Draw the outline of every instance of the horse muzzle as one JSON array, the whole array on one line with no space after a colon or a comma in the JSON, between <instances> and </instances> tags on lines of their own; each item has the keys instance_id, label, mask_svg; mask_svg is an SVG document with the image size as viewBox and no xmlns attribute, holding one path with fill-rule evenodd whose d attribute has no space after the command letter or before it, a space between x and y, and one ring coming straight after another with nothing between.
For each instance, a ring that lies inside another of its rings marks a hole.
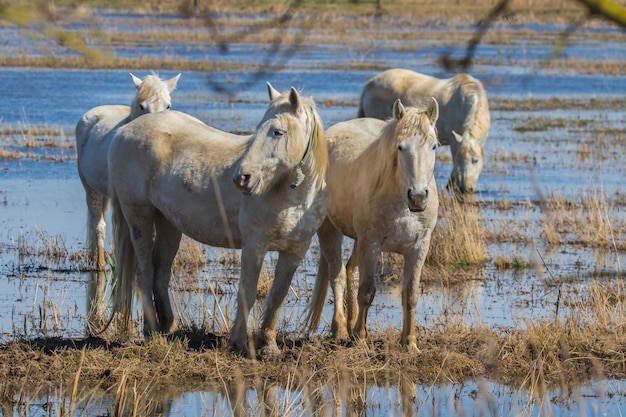
<instances>
[{"instance_id":1,"label":"horse muzzle","mask_svg":"<svg viewBox=\"0 0 626 417\"><path fill-rule=\"evenodd\" d=\"M421 192L417 192L410 188L407 193L408 207L411 212L422 212L427 208L429 192L427 188Z\"/></svg>"},{"instance_id":2,"label":"horse muzzle","mask_svg":"<svg viewBox=\"0 0 626 417\"><path fill-rule=\"evenodd\" d=\"M233 181L238 189L245 195L251 195L253 194L258 183L253 184L251 180L251 175L247 174L237 174L233 176Z\"/></svg>"}]
</instances>

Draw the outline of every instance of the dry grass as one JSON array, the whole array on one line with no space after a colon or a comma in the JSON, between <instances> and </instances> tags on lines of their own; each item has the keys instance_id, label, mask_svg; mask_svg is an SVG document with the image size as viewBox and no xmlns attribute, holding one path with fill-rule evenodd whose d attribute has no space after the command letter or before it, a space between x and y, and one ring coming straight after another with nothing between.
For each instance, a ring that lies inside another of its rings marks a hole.
<instances>
[{"instance_id":1,"label":"dry grass","mask_svg":"<svg viewBox=\"0 0 626 417\"><path fill-rule=\"evenodd\" d=\"M439 194L440 208L439 221L433 233L427 263L442 266L476 266L484 264L487 260L486 244L485 240L486 234L479 206L469 203L464 203L444 190Z\"/></svg>"},{"instance_id":2,"label":"dry grass","mask_svg":"<svg viewBox=\"0 0 626 417\"><path fill-rule=\"evenodd\" d=\"M555 193L551 194L543 204L544 214L541 224L546 240L551 244L568 244L619 251L626 251L626 236L624 232L626 225L623 219L613 215L614 208L601 190L581 194L574 197L568 197Z\"/></svg>"}]
</instances>

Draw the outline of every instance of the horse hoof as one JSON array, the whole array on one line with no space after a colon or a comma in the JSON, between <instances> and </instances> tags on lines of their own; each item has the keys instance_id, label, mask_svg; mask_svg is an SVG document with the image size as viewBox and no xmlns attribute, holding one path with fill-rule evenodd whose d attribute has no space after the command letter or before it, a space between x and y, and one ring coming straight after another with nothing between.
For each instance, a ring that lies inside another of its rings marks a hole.
<instances>
[{"instance_id":1,"label":"horse hoof","mask_svg":"<svg viewBox=\"0 0 626 417\"><path fill-rule=\"evenodd\" d=\"M260 351L259 353L262 358L265 359L275 358L281 355L281 351L279 347L275 343L273 344L268 344L263 347Z\"/></svg>"},{"instance_id":2,"label":"horse hoof","mask_svg":"<svg viewBox=\"0 0 626 417\"><path fill-rule=\"evenodd\" d=\"M408 351L411 355L416 356L420 354L421 352L420 350L415 343L410 343L406 346Z\"/></svg>"}]
</instances>

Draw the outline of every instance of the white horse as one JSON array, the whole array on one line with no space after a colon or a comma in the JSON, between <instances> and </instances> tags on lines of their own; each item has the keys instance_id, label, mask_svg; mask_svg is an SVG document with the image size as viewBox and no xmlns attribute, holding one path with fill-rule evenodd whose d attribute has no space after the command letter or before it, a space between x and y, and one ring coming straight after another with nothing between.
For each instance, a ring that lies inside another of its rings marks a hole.
<instances>
[{"instance_id":1,"label":"white horse","mask_svg":"<svg viewBox=\"0 0 626 417\"><path fill-rule=\"evenodd\" d=\"M486 92L481 82L468 74L458 74L449 79L441 79L403 69L390 69L379 74L367 81L361 96L358 117L373 117L385 120L391 116L391 109L395 99L401 99L405 106L426 106L432 96L439 102L440 112L437 127L439 140L442 145L450 145L453 163L449 186L464 193L474 191L483 166L484 147L490 126L490 117Z\"/></svg>"},{"instance_id":2,"label":"white horse","mask_svg":"<svg viewBox=\"0 0 626 417\"><path fill-rule=\"evenodd\" d=\"M282 95L268 83L270 104L252 136L240 136L215 129L186 114L174 111L144 116L118 129L109 149L110 186L113 211L117 281L115 310L128 317L131 305L133 281L135 274L144 316L144 334L148 336L155 331L170 333L176 329L168 291L172 263L183 233L198 241L212 246L241 249L241 268L237 312L230 338L233 350L243 354L253 354L256 346L247 337L248 316L257 296L257 281L267 251L279 251L273 285L267 298L261 326L260 342L271 353L277 351L276 332L279 311L286 296L292 279L326 213L328 204L325 176L328 157L323 127L312 100L302 98L294 88Z\"/></svg>"},{"instance_id":3,"label":"white horse","mask_svg":"<svg viewBox=\"0 0 626 417\"><path fill-rule=\"evenodd\" d=\"M404 318L400 342L412 349L417 350L414 321L421 272L430 244L431 234L436 224L439 204L434 174L434 168L438 143L435 126L438 115L438 104L433 98L428 109L404 107L399 99L393 105L393 118L387 123L373 118L361 118L339 123L328 129L326 133L329 150L329 164L327 178L329 194L329 212L318 233L321 254L316 281L307 319L310 331L317 329L329 283L334 293L334 311L331 330L334 337L340 339L347 338L354 324L353 333L357 338L366 339L366 318L375 294L375 272L378 256L381 251L398 253L404 256L402 302ZM344 234L355 240L353 253L348 264L347 278L342 259L342 242ZM356 286L352 281L356 275L357 265L359 278L358 293L358 316L355 323ZM346 278L348 282L348 321L344 312L344 294Z\"/></svg>"},{"instance_id":4,"label":"white horse","mask_svg":"<svg viewBox=\"0 0 626 417\"><path fill-rule=\"evenodd\" d=\"M108 203L108 181L107 154L111 137L109 133L113 130L144 114L170 109L171 105L170 94L176 87L180 74L166 81L162 80L156 75L152 74L140 79L131 73L130 75L137 91L130 107L121 105L104 105L93 108L84 114L78 122L75 130L78 172L85 191L88 211L87 221L88 225L88 243L92 257L96 262L98 270L103 270L106 264L104 247L106 235L106 225L105 220Z\"/></svg>"}]
</instances>

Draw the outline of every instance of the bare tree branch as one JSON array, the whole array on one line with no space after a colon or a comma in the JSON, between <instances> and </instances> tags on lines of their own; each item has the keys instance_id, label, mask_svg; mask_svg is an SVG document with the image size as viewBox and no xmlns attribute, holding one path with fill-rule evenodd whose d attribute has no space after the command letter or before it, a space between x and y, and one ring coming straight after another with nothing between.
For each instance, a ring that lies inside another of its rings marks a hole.
<instances>
[{"instance_id":1,"label":"bare tree branch","mask_svg":"<svg viewBox=\"0 0 626 417\"><path fill-rule=\"evenodd\" d=\"M267 52L263 58L260 70L248 74L245 81L237 83L235 87L229 87L222 83L216 83L209 78L208 82L212 89L220 94L234 95L244 89L257 84L261 80L266 81L267 75L284 69L304 37L303 33L299 34L294 42L282 49L283 37L279 30L273 37ZM215 37L215 42L220 53L228 53L231 44L253 34L257 34L261 31L271 31L284 28L293 18L302 0L293 0L286 11L259 24L250 25L243 29L227 35L221 33L215 11L210 11L204 15L205 22Z\"/></svg>"},{"instance_id":2,"label":"bare tree branch","mask_svg":"<svg viewBox=\"0 0 626 417\"><path fill-rule=\"evenodd\" d=\"M612 0L578 0L578 2L587 7L591 16L598 17L600 16L608 19L626 29L626 7Z\"/></svg>"},{"instance_id":3,"label":"bare tree branch","mask_svg":"<svg viewBox=\"0 0 626 417\"><path fill-rule=\"evenodd\" d=\"M484 35L490 27L492 22L498 18L506 15L512 11L509 8L509 0L500 0L489 12L486 17L477 23L477 28L467 45L465 56L460 59L455 59L450 56L450 52L444 55L439 59L440 64L448 71L458 72L459 71L467 71L472 64L476 48L480 43ZM579 28L591 17L604 17L626 29L626 7L623 6L612 0L575 0L587 7L589 14L581 19L572 23L560 34L559 39L556 43L556 47L554 55L558 54L566 44L569 37L573 32Z\"/></svg>"}]
</instances>

